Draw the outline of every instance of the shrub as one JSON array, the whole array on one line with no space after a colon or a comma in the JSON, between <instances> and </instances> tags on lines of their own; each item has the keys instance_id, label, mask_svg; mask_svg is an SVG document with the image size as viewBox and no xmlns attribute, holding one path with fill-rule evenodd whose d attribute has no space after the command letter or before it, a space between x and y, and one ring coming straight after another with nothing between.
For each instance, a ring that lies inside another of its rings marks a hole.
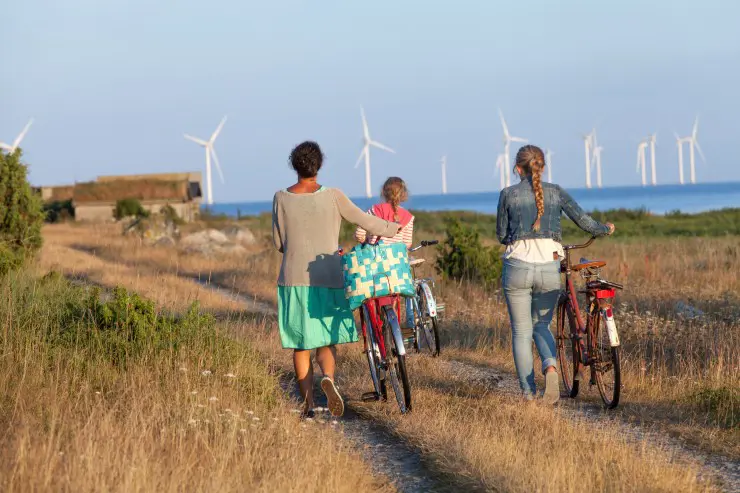
<instances>
[{"instance_id":1,"label":"shrub","mask_svg":"<svg viewBox=\"0 0 740 493\"><path fill-rule=\"evenodd\" d=\"M716 388L706 387L702 388L692 394L690 400L703 412L708 413L719 426L730 428L740 428L740 391L736 388L725 386L721 386Z\"/></svg>"},{"instance_id":2,"label":"shrub","mask_svg":"<svg viewBox=\"0 0 740 493\"><path fill-rule=\"evenodd\" d=\"M39 196L33 192L27 179L28 168L21 161L22 152L17 149L12 155L0 151L0 276L18 267L38 250L42 244L41 229L44 219L41 200Z\"/></svg>"},{"instance_id":3,"label":"shrub","mask_svg":"<svg viewBox=\"0 0 740 493\"><path fill-rule=\"evenodd\" d=\"M484 246L481 241L479 231L473 227L467 226L456 219L449 219L446 225L446 240L438 247L439 255L436 266L439 273L451 279L460 280L464 279L482 283L487 286L497 282L501 272L502 264L498 248Z\"/></svg>"},{"instance_id":4,"label":"shrub","mask_svg":"<svg viewBox=\"0 0 740 493\"><path fill-rule=\"evenodd\" d=\"M149 216L149 212L145 209L143 207L138 199L123 199L117 201L114 212L114 216L117 221L128 217L140 218Z\"/></svg>"},{"instance_id":5,"label":"shrub","mask_svg":"<svg viewBox=\"0 0 740 493\"><path fill-rule=\"evenodd\" d=\"M168 204L161 209L161 213L164 219L166 224L172 224L176 226L180 226L184 224L184 220L180 217L174 207Z\"/></svg>"},{"instance_id":6,"label":"shrub","mask_svg":"<svg viewBox=\"0 0 740 493\"><path fill-rule=\"evenodd\" d=\"M45 214L45 220L49 223L53 223L66 222L66 221L74 218L74 209L72 200L67 200L63 201L56 201L44 204L43 207L43 211Z\"/></svg>"}]
</instances>

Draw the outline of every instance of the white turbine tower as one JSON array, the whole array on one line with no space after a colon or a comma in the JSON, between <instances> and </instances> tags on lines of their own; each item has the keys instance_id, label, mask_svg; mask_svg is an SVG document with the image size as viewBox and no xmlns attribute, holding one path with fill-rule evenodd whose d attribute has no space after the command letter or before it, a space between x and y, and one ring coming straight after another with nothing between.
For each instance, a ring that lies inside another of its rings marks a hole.
<instances>
[{"instance_id":1,"label":"white turbine tower","mask_svg":"<svg viewBox=\"0 0 740 493\"><path fill-rule=\"evenodd\" d=\"M651 166L651 184L656 187L657 184L656 158L655 152L656 140L657 135L654 133L649 136L647 140L650 146Z\"/></svg>"},{"instance_id":2,"label":"white turbine tower","mask_svg":"<svg viewBox=\"0 0 740 493\"><path fill-rule=\"evenodd\" d=\"M363 139L364 145L360 155L355 166L357 169L364 156L365 164L365 174L366 196L371 199L372 196L371 178L370 157L370 147L372 146L395 154L394 150L378 142L371 139L368 126L365 115L364 109L361 105L361 113L363 128Z\"/></svg>"},{"instance_id":3,"label":"white turbine tower","mask_svg":"<svg viewBox=\"0 0 740 493\"><path fill-rule=\"evenodd\" d=\"M679 176L679 181L682 186L684 183L684 177L683 154L683 143L687 141L685 138L681 138L674 131L674 135L676 140L678 151Z\"/></svg>"},{"instance_id":4,"label":"white turbine tower","mask_svg":"<svg viewBox=\"0 0 740 493\"><path fill-rule=\"evenodd\" d=\"M17 149L27 133L33 122L31 118L21 132L13 142L11 145L0 142L0 149L6 150L9 154L13 154L15 151Z\"/></svg>"},{"instance_id":5,"label":"white turbine tower","mask_svg":"<svg viewBox=\"0 0 740 493\"><path fill-rule=\"evenodd\" d=\"M548 149L546 151L546 159L545 157L547 171L548 181L548 183L552 183L552 157L555 153Z\"/></svg>"},{"instance_id":6,"label":"white turbine tower","mask_svg":"<svg viewBox=\"0 0 740 493\"><path fill-rule=\"evenodd\" d=\"M506 164L506 158L505 154L500 154L497 156L496 167L496 171L500 178L500 190L506 189L506 170L505 172Z\"/></svg>"},{"instance_id":7,"label":"white turbine tower","mask_svg":"<svg viewBox=\"0 0 740 493\"><path fill-rule=\"evenodd\" d=\"M446 195L447 193L447 156L445 155L446 156L442 156L441 162L442 178L442 193Z\"/></svg>"},{"instance_id":8,"label":"white turbine tower","mask_svg":"<svg viewBox=\"0 0 740 493\"><path fill-rule=\"evenodd\" d=\"M638 144L637 157L637 171L640 172L641 170L642 185L643 187L647 185L646 170L646 158L645 153L648 143L645 139Z\"/></svg>"},{"instance_id":9,"label":"white turbine tower","mask_svg":"<svg viewBox=\"0 0 740 493\"><path fill-rule=\"evenodd\" d=\"M602 171L601 154L604 147L596 145L594 149L593 160L594 158L594 165L596 169L597 177L597 187L602 189Z\"/></svg>"},{"instance_id":10,"label":"white turbine tower","mask_svg":"<svg viewBox=\"0 0 740 493\"><path fill-rule=\"evenodd\" d=\"M505 175L505 180L506 186L511 186L510 153L510 145L512 142L527 143L527 139L510 135L509 130L501 110L499 108L499 114L504 134L503 138L504 146L504 157L505 163L502 171Z\"/></svg>"},{"instance_id":11,"label":"white turbine tower","mask_svg":"<svg viewBox=\"0 0 740 493\"><path fill-rule=\"evenodd\" d=\"M225 115L224 117L208 141L185 134L184 135L185 138L196 143L205 148L206 158L206 170L207 204L212 206L213 202L212 175L211 164L211 155L213 158L222 183L224 182L224 178L216 152L215 153L214 143L225 123L227 118Z\"/></svg>"},{"instance_id":12,"label":"white turbine tower","mask_svg":"<svg viewBox=\"0 0 740 493\"><path fill-rule=\"evenodd\" d=\"M595 145L595 128L588 134L583 135L585 151L586 173L586 188L591 188L591 167L593 166L591 154L591 150Z\"/></svg>"},{"instance_id":13,"label":"white turbine tower","mask_svg":"<svg viewBox=\"0 0 740 493\"><path fill-rule=\"evenodd\" d=\"M691 136L680 138L676 136L679 148L679 162L681 181L683 184L683 160L682 155L684 142L688 143L690 147L690 179L692 184L696 184L695 159L695 155L694 150L698 151L704 163L706 164L706 160L702 150L697 139L698 127L698 116L697 116L694 123Z\"/></svg>"}]
</instances>

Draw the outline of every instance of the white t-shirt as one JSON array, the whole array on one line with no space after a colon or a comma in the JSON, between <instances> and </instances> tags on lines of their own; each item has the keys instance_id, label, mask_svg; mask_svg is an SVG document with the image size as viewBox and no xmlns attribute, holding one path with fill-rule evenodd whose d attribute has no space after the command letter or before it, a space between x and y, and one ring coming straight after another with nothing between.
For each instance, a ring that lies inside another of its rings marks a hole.
<instances>
[{"instance_id":1,"label":"white t-shirt","mask_svg":"<svg viewBox=\"0 0 740 493\"><path fill-rule=\"evenodd\" d=\"M564 256L564 252L561 244L550 238L541 238L537 239L530 239L518 240L507 246L503 256L504 259L513 259L536 264L549 263L558 260Z\"/></svg>"}]
</instances>

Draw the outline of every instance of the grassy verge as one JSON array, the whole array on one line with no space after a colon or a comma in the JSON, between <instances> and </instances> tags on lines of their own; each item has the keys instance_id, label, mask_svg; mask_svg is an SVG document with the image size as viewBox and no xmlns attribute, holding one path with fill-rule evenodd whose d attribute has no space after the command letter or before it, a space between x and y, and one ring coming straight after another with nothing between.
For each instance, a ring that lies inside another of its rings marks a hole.
<instances>
[{"instance_id":1,"label":"grassy verge","mask_svg":"<svg viewBox=\"0 0 740 493\"><path fill-rule=\"evenodd\" d=\"M1 437L0 485L3 491L354 491L383 487L370 482L366 466L327 428L303 427L282 398L276 377L269 373L261 356L245 342L237 342L222 332L211 316L201 316L195 309L180 317L158 312L152 303L119 289L110 300L101 301L96 293L72 286L58 275L40 279L27 271L0 280L2 332L0 336L0 423L4 431Z\"/></svg>"}]
</instances>

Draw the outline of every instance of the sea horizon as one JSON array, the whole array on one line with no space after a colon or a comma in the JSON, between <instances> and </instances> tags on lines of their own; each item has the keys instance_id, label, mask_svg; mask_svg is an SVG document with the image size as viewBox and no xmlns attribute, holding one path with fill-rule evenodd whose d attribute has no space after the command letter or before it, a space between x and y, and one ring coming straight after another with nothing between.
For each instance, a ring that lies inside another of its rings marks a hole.
<instances>
[{"instance_id":1,"label":"sea horizon","mask_svg":"<svg viewBox=\"0 0 740 493\"><path fill-rule=\"evenodd\" d=\"M565 189L586 211L618 209L644 209L654 214L663 214L674 211L686 213L695 213L728 208L740 207L740 182L723 183L711 182L695 184L674 184L650 186L618 186L599 188L571 188ZM439 211L466 211L490 214L495 214L500 191L488 192L459 192L444 194L426 194L412 195L404 207L415 210L432 212ZM210 207L202 206L202 210L209 210L213 213L234 216L257 215L272 211L272 200L217 203ZM380 200L380 198L350 197L352 201L365 210Z\"/></svg>"}]
</instances>

